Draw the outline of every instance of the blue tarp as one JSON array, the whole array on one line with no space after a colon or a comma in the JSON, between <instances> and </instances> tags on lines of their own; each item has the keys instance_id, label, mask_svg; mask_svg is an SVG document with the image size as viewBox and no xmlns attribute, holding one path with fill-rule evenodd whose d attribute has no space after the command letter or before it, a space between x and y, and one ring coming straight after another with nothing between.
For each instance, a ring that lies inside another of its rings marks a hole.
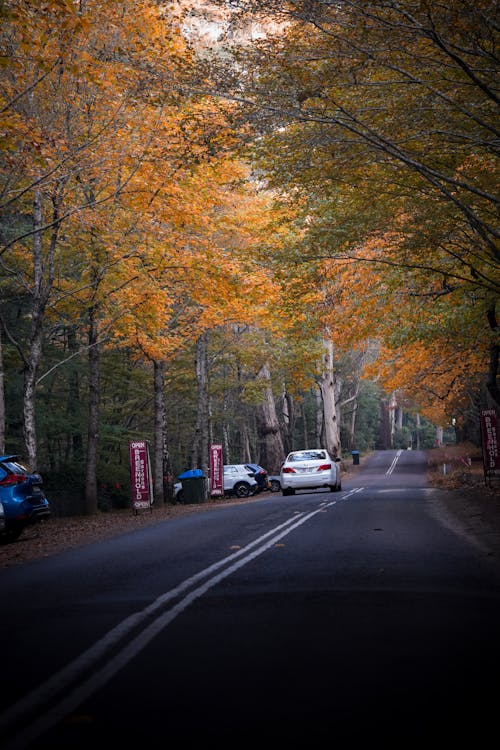
<instances>
[{"instance_id":1,"label":"blue tarp","mask_svg":"<svg viewBox=\"0 0 500 750\"><path fill-rule=\"evenodd\" d=\"M191 469L193 470L188 470L179 475L178 478L180 480L190 478L199 477L203 477L204 475L201 469Z\"/></svg>"}]
</instances>

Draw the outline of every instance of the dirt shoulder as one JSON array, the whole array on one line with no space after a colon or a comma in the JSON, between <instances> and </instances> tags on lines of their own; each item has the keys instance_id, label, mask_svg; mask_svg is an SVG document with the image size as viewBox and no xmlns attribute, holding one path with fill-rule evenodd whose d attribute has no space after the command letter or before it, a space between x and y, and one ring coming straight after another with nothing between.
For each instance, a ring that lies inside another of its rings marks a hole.
<instances>
[{"instance_id":1,"label":"dirt shoulder","mask_svg":"<svg viewBox=\"0 0 500 750\"><path fill-rule=\"evenodd\" d=\"M115 510L88 517L51 518L25 531L18 540L10 544L0 545L0 569L7 568L48 557L66 550L101 541L157 523L196 513L201 513L223 506L264 501L274 493L266 492L244 500L228 499L190 505L167 505L136 514L129 509ZM484 555L500 563L500 477L496 481L496 487L485 487L482 471L472 470L462 471L460 466L458 471L451 471L444 476L439 469L431 465L428 476L429 485L441 491L434 493L432 501L440 520L458 533L462 534L479 547ZM358 466L346 466L342 476L343 480L353 479L361 469L366 458L362 456Z\"/></svg>"},{"instance_id":2,"label":"dirt shoulder","mask_svg":"<svg viewBox=\"0 0 500 750\"><path fill-rule=\"evenodd\" d=\"M461 446L445 447L428 451L428 483L438 491L434 495L435 504L441 520L456 532L461 534L478 547L486 557L500 565L500 476L493 477L486 482L483 469L481 450L466 444Z\"/></svg>"}]
</instances>

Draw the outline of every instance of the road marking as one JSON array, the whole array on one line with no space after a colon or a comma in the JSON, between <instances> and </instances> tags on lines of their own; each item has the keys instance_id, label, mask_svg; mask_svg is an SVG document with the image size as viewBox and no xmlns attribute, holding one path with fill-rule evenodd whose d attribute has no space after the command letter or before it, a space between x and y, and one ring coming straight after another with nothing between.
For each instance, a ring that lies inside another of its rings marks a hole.
<instances>
[{"instance_id":1,"label":"road marking","mask_svg":"<svg viewBox=\"0 0 500 750\"><path fill-rule=\"evenodd\" d=\"M328 507L348 498L364 488L357 488L309 513L299 512L242 548L189 578L160 596L144 609L129 616L78 657L12 706L0 716L0 730L6 732L14 730L17 722L22 728L19 733L2 745L3 750L21 750L62 719L105 684L146 646L157 635L192 603L224 579L274 546L282 539ZM120 647L120 642L131 636L142 624L143 629L127 643ZM116 651L114 656L106 661L107 655L112 648ZM93 670L91 676L84 679L83 675ZM29 725L30 715L38 715ZM53 708L47 707L50 700L54 702ZM105 661L104 665L99 668L97 663ZM186 595L173 604L182 594ZM162 612L171 601L171 606ZM195 588L204 579L208 579Z\"/></svg>"},{"instance_id":2,"label":"road marking","mask_svg":"<svg viewBox=\"0 0 500 750\"><path fill-rule=\"evenodd\" d=\"M386 475L390 476L393 472L397 462L402 453L402 449L399 449L396 454L389 468L386 472Z\"/></svg>"}]
</instances>

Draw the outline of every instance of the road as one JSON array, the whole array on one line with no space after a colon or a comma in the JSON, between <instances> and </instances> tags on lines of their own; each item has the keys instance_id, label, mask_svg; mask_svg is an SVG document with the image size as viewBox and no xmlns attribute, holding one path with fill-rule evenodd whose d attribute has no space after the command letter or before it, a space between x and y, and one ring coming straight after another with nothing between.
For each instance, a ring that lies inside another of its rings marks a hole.
<instances>
[{"instance_id":1,"label":"road","mask_svg":"<svg viewBox=\"0 0 500 750\"><path fill-rule=\"evenodd\" d=\"M149 527L120 537L1 572L2 712L0 726L3 748L89 748L95 743L156 748L212 742L221 747L253 747L262 741L281 746L356 746L369 741L406 749L427 742L472 742L480 748L496 727L500 672L500 572L463 536L441 522L436 506L436 491L425 486L425 454L415 451L384 451L375 453L340 493L317 491L286 497L275 495L247 504L223 507Z\"/></svg>"}]
</instances>

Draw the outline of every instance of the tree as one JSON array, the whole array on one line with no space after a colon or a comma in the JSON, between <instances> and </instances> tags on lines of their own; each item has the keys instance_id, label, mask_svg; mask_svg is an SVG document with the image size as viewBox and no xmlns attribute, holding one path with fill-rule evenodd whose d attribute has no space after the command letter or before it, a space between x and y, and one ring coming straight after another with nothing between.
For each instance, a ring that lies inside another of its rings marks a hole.
<instances>
[{"instance_id":1,"label":"tree","mask_svg":"<svg viewBox=\"0 0 500 750\"><path fill-rule=\"evenodd\" d=\"M279 473L280 468L285 456L283 444L278 420L276 412L276 406L271 381L271 374L269 363L265 362L260 369L257 375L257 380L263 381L263 396L262 401L258 408L259 430L259 435L263 443L263 449L260 459L267 468L268 473L275 474Z\"/></svg>"},{"instance_id":2,"label":"tree","mask_svg":"<svg viewBox=\"0 0 500 750\"><path fill-rule=\"evenodd\" d=\"M400 348L406 333L413 344L416 319L410 315L418 305L418 319L427 321L426 342L432 337L438 347L449 331L459 323L461 351L468 346L472 353L479 343L484 356L475 359L482 372L489 370L486 382L491 399L498 401L498 325L496 313L499 289L496 214L496 77L494 4L488 0L479 3L453 2L445 5L385 2L258 2L242 0L232 16L281 22L280 33L239 48L240 69L252 71L245 81L244 104L265 135L257 143L258 164L269 185L296 207L301 233L280 259L289 266L300 259L302 271L314 280L319 264L326 269L331 258L336 268L363 277L362 297L355 301L347 289L342 297L343 310L362 318L380 334L390 338L389 325L382 332L376 308L363 305L363 296L386 298L383 309L393 308L392 321L404 311L404 324L391 331ZM338 309L334 282L332 294L332 319ZM453 371L447 385L453 389Z\"/></svg>"}]
</instances>

